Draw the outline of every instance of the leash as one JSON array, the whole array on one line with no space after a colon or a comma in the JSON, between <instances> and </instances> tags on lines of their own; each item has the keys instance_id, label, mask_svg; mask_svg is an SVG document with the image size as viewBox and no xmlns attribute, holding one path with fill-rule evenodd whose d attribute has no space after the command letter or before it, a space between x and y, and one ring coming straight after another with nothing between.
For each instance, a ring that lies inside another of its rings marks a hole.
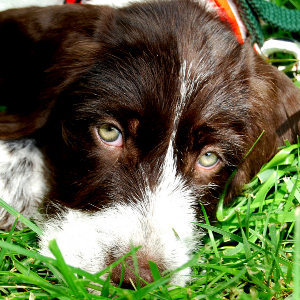
<instances>
[{"instance_id":1,"label":"leash","mask_svg":"<svg viewBox=\"0 0 300 300\"><path fill-rule=\"evenodd\" d=\"M234 8L232 1L228 0L210 0L211 2L216 8L219 14L220 18L220 19L225 20L230 24L233 31L236 36L238 41L243 44L246 34L246 32L240 19L239 14Z\"/></svg>"},{"instance_id":2,"label":"leash","mask_svg":"<svg viewBox=\"0 0 300 300\"><path fill-rule=\"evenodd\" d=\"M258 20L258 17L264 21L272 26L280 29L284 31L293 32L300 32L300 11L286 8L282 8L273 3L269 2L265 0L236 0L242 18L250 36L252 40L252 43L256 43L260 46L263 46L264 40L262 30Z\"/></svg>"}]
</instances>

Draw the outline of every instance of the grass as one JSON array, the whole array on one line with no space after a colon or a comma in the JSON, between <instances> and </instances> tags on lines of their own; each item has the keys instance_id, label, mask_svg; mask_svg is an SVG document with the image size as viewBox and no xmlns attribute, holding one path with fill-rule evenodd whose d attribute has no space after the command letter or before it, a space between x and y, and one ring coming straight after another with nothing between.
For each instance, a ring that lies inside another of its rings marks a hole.
<instances>
[{"instance_id":1,"label":"grass","mask_svg":"<svg viewBox=\"0 0 300 300\"><path fill-rule=\"evenodd\" d=\"M51 242L49 246L56 259L44 257L37 253L37 244L36 233L39 229L33 223L26 223L32 227L20 231L0 232L0 289L0 299L104 299L115 297L122 299L243 299L300 299L299 285L300 281L300 219L296 221L295 212L299 217L300 189L300 180L298 168L300 164L300 145L292 145L288 144L273 158L245 188L243 192L230 207L219 207L218 214L220 221L212 225L206 220L206 224L197 224L208 231L204 247L199 248L192 260L182 268L193 266L192 283L187 287L178 287L168 290L167 283L171 274L165 277L161 277L154 263L150 264L155 282L136 290L125 290L111 286L108 280L103 280L99 277L109 271L109 267L95 275L66 265L55 241ZM103 292L101 296L89 295L85 287L92 287ZM132 249L128 255L134 255L137 249ZM18 217L19 213L11 209L11 213ZM122 262L125 257L112 266Z\"/></svg>"},{"instance_id":2,"label":"grass","mask_svg":"<svg viewBox=\"0 0 300 300\"><path fill-rule=\"evenodd\" d=\"M74 299L107 299L116 297L120 299L159 299L163 300L178 299L239 299L243 300L266 299L291 299L296 300L300 299L300 181L299 172L300 158L299 154L300 145L287 145L274 157L244 189L229 208L220 206L217 214L219 221L211 225L206 217L206 224L198 224L199 228L205 228L208 233L204 240L204 246L197 250L193 259L181 268L192 267L191 284L186 287L174 287L170 290L167 283L172 273L164 277L160 275L155 264L150 262L150 266L155 282L135 290L125 290L110 285L109 280L103 281L100 276L110 271L110 267L96 274L91 274L76 268L66 265L55 241L51 242L49 246L55 259L45 257L38 254L37 234L40 234L40 229L34 224L20 215L1 200L0 204L28 226L22 230L0 231L0 299L59 299L63 300ZM300 40L299 34L286 33L264 25L266 36L289 37ZM293 9L300 9L299 0L270 0L278 5ZM101 296L88 294L86 287L101 290ZM125 257L115 263L111 267L123 261L128 255L135 255L137 249L133 248ZM300 82L294 81L300 88ZM286 57L279 57L282 61ZM274 58L278 63L278 57Z\"/></svg>"}]
</instances>

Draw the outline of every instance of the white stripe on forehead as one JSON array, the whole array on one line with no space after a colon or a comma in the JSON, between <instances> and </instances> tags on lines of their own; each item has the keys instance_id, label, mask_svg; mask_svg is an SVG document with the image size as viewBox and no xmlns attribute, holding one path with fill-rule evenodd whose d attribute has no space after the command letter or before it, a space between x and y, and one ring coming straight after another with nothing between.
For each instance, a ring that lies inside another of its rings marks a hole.
<instances>
[{"instance_id":1,"label":"white stripe on forehead","mask_svg":"<svg viewBox=\"0 0 300 300\"><path fill-rule=\"evenodd\" d=\"M174 121L174 129L176 130L179 120L180 117L182 113L183 107L184 109L184 104L188 95L189 86L188 82L189 76L189 69L187 72L187 62L185 61L183 61L179 74L180 90L180 97L178 102L176 106L176 109Z\"/></svg>"},{"instance_id":2,"label":"white stripe on forehead","mask_svg":"<svg viewBox=\"0 0 300 300\"><path fill-rule=\"evenodd\" d=\"M193 91L198 82L198 78L192 78L191 70L193 65L192 61L189 65L187 65L187 61L185 59L182 63L179 74L180 92L180 96L178 102L176 106L174 121L174 127L173 132L171 136L171 141L174 141L176 134L180 118L184 110L185 106L189 101L191 97Z\"/></svg>"}]
</instances>

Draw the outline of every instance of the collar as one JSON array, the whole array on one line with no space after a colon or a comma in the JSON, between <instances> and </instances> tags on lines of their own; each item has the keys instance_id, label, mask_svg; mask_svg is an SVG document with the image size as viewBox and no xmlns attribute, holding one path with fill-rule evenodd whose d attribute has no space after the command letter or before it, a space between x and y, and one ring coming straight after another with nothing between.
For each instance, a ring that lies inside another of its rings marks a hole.
<instances>
[{"instance_id":1,"label":"collar","mask_svg":"<svg viewBox=\"0 0 300 300\"><path fill-rule=\"evenodd\" d=\"M81 0L65 0L65 4L68 3L81 3Z\"/></svg>"},{"instance_id":2,"label":"collar","mask_svg":"<svg viewBox=\"0 0 300 300\"><path fill-rule=\"evenodd\" d=\"M243 43L245 38L245 34L246 30L244 25L241 20L240 16L239 16L237 8L233 0L209 0L217 10L221 19L221 20L225 20L230 24L233 31L237 38L240 43Z\"/></svg>"}]
</instances>

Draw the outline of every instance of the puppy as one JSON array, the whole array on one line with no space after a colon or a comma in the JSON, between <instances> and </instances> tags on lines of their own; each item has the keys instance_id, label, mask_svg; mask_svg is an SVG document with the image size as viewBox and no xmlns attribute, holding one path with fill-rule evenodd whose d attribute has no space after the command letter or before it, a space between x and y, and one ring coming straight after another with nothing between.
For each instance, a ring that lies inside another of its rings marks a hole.
<instances>
[{"instance_id":1,"label":"puppy","mask_svg":"<svg viewBox=\"0 0 300 300\"><path fill-rule=\"evenodd\" d=\"M300 92L287 77L265 62L254 51L249 42L238 42L229 24L204 4L188 0L162 1L139 3L118 9L107 6L70 5L12 10L0 13L1 58L0 79L0 98L2 110L0 117L0 173L1 197L27 217L35 215L38 208L44 208L42 225L45 234L40 237L41 254L49 255L48 241L55 238L68 264L93 272L98 272L130 251L130 245L142 246L137 255L141 277L148 282L153 281L147 260L155 261L161 272L174 269L187 262L198 245L201 233L193 223L202 220L199 203L203 204L209 216L213 218L220 194L233 170L238 169L227 190L226 198L229 202L238 192L278 150L287 138L293 144L299 131ZM184 285L188 279L189 270L183 270L170 281L174 284ZM15 220L1 209L1 228L8 229ZM130 280L136 281L135 275L126 269L122 287L131 287ZM112 270L111 281L117 286L121 279L121 266ZM250 154L243 159L262 131L266 131ZM128 258L127 264L132 267L134 263Z\"/></svg>"}]
</instances>

